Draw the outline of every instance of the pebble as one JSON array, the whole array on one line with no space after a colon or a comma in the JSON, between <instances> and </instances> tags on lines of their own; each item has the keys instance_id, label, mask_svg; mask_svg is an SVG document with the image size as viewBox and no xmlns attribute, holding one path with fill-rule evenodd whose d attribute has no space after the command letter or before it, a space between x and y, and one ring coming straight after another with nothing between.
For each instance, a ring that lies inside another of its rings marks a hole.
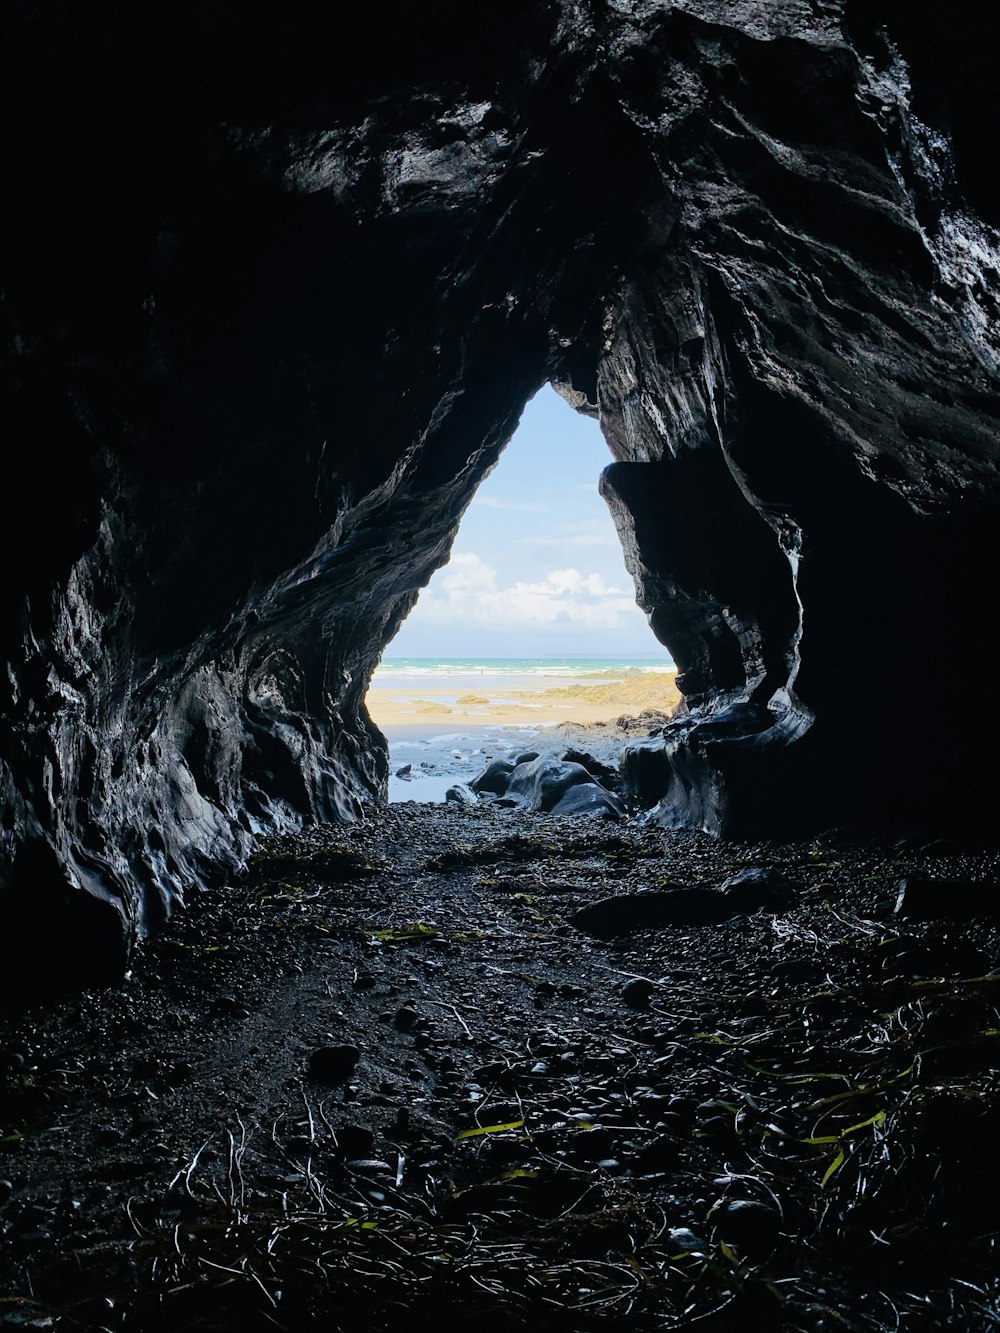
<instances>
[{"instance_id":1,"label":"pebble","mask_svg":"<svg viewBox=\"0 0 1000 1333\"><path fill-rule=\"evenodd\" d=\"M726 1199L717 1202L709 1211L708 1218L717 1228L723 1240L737 1248L750 1259L760 1259L770 1254L778 1240L779 1224L779 1215L772 1206L754 1200Z\"/></svg>"},{"instance_id":2,"label":"pebble","mask_svg":"<svg viewBox=\"0 0 1000 1333\"><path fill-rule=\"evenodd\" d=\"M4 1179L0 1179L0 1208L4 1208L11 1199L14 1192L14 1187L11 1181Z\"/></svg>"},{"instance_id":3,"label":"pebble","mask_svg":"<svg viewBox=\"0 0 1000 1333\"><path fill-rule=\"evenodd\" d=\"M637 1009L647 1008L655 989L654 984L645 979L637 979L624 986L621 995L623 1002L630 1007Z\"/></svg>"},{"instance_id":4,"label":"pebble","mask_svg":"<svg viewBox=\"0 0 1000 1333\"><path fill-rule=\"evenodd\" d=\"M355 1046L346 1044L320 1047L309 1056L308 1070L311 1077L321 1082L334 1083L345 1079L353 1072L360 1058L360 1050Z\"/></svg>"},{"instance_id":5,"label":"pebble","mask_svg":"<svg viewBox=\"0 0 1000 1333\"><path fill-rule=\"evenodd\" d=\"M394 1015L393 1022L396 1029L402 1032L407 1032L412 1030L418 1022L420 1018L419 1012L410 1005L404 1005Z\"/></svg>"},{"instance_id":6,"label":"pebble","mask_svg":"<svg viewBox=\"0 0 1000 1333\"><path fill-rule=\"evenodd\" d=\"M673 1228L667 1234L667 1239L672 1250L680 1252L695 1254L704 1253L707 1249L706 1242L689 1228Z\"/></svg>"},{"instance_id":7,"label":"pebble","mask_svg":"<svg viewBox=\"0 0 1000 1333\"><path fill-rule=\"evenodd\" d=\"M371 1153L375 1138L374 1131L366 1125L354 1123L348 1123L336 1128L336 1136L339 1147L346 1157L357 1160L364 1158Z\"/></svg>"}]
</instances>

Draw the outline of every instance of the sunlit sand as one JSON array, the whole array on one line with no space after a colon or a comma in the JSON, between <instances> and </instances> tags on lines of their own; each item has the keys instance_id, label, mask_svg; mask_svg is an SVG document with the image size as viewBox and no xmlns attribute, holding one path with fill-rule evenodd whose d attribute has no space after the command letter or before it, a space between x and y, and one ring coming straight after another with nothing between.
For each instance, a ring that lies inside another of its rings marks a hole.
<instances>
[{"instance_id":1,"label":"sunlit sand","mask_svg":"<svg viewBox=\"0 0 1000 1333\"><path fill-rule=\"evenodd\" d=\"M548 727L564 721L584 725L613 721L623 715L637 715L649 709L670 714L681 700L675 684L676 671L662 672L637 672L616 680L603 680L595 684L552 685L550 679L541 678L535 687L511 689L508 684L488 685L471 693L421 684L409 689L375 688L370 690L366 701L372 719L391 741L442 733L508 726Z\"/></svg>"}]
</instances>

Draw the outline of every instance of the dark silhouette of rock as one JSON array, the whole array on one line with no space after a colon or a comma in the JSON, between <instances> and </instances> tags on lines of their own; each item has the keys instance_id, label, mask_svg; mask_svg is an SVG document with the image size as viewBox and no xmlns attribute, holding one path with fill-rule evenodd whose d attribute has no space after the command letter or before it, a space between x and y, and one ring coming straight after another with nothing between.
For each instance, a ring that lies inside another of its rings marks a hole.
<instances>
[{"instance_id":1,"label":"dark silhouette of rock","mask_svg":"<svg viewBox=\"0 0 1000 1333\"><path fill-rule=\"evenodd\" d=\"M515 766L525 763L531 762L539 757L538 751L527 751L521 753L514 758L513 762Z\"/></svg>"},{"instance_id":2,"label":"dark silhouette of rock","mask_svg":"<svg viewBox=\"0 0 1000 1333\"><path fill-rule=\"evenodd\" d=\"M327 1083L338 1083L349 1077L357 1065L360 1058L360 1051L356 1046L346 1044L321 1047L312 1052L308 1064L309 1076L317 1081Z\"/></svg>"},{"instance_id":3,"label":"dark silhouette of rock","mask_svg":"<svg viewBox=\"0 0 1000 1333\"><path fill-rule=\"evenodd\" d=\"M949 919L967 920L982 916L997 916L1000 912L1000 886L994 881L977 881L925 878L917 876L908 876L900 882L894 910L897 916L926 921Z\"/></svg>"},{"instance_id":4,"label":"dark silhouette of rock","mask_svg":"<svg viewBox=\"0 0 1000 1333\"><path fill-rule=\"evenodd\" d=\"M640 978L627 983L622 990L622 999L630 1007L638 1009L648 1008L650 1000L656 989L655 984L647 980Z\"/></svg>"},{"instance_id":5,"label":"dark silhouette of rock","mask_svg":"<svg viewBox=\"0 0 1000 1333\"><path fill-rule=\"evenodd\" d=\"M387 748L363 707L370 672L450 546L475 488L496 462L529 395L551 381L574 409L599 417L614 460L602 480L643 610L678 664L685 705L625 773L650 821L755 839L842 824L891 830L937 823L961 837L993 817L989 772L1000 743L999 710L982 706L985 591L996 585L1000 389L995 231L1000 221L1000 111L994 89L999 18L990 6L760 0L582 5L570 0L513 0L507 5L292 6L257 24L210 0L182 23L170 7L110 6L97 23L69 23L56 0L10 7L0 77L17 131L6 139L1 348L5 459L0 607L0 917L9 957L32 957L35 986L115 981L132 946L180 904L183 892L239 877L258 836L359 817L386 797Z\"/></svg>"},{"instance_id":6,"label":"dark silhouette of rock","mask_svg":"<svg viewBox=\"0 0 1000 1333\"><path fill-rule=\"evenodd\" d=\"M514 771L515 764L503 759L495 759L490 761L479 775L470 782L469 786L477 793L491 793L498 796L505 795L510 774Z\"/></svg>"},{"instance_id":7,"label":"dark silhouette of rock","mask_svg":"<svg viewBox=\"0 0 1000 1333\"><path fill-rule=\"evenodd\" d=\"M674 926L700 926L716 924L726 919L731 913L723 895L713 890L677 887L668 891L617 895L577 911L570 919L570 923L578 930L602 939L612 939L636 930Z\"/></svg>"},{"instance_id":8,"label":"dark silhouette of rock","mask_svg":"<svg viewBox=\"0 0 1000 1333\"><path fill-rule=\"evenodd\" d=\"M775 912L787 909L794 901L801 886L785 877L780 871L765 867L747 867L729 878L720 886L720 890L734 911L751 912L761 909Z\"/></svg>"},{"instance_id":9,"label":"dark silhouette of rock","mask_svg":"<svg viewBox=\"0 0 1000 1333\"><path fill-rule=\"evenodd\" d=\"M766 1258L774 1248L779 1239L780 1216L776 1208L768 1204L753 1200L735 1199L725 1199L714 1205L709 1211L708 1218L717 1228L722 1239L752 1260L760 1260Z\"/></svg>"}]
</instances>

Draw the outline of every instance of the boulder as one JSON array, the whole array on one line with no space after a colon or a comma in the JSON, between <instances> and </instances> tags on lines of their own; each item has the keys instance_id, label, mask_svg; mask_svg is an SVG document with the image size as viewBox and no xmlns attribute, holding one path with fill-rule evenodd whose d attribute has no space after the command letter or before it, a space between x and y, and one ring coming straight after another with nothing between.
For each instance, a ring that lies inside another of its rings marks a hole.
<instances>
[{"instance_id":1,"label":"boulder","mask_svg":"<svg viewBox=\"0 0 1000 1333\"><path fill-rule=\"evenodd\" d=\"M622 790L622 780L618 769L599 760L589 752L570 748L561 755L563 762L577 763L586 769L598 783L608 790L618 793Z\"/></svg>"},{"instance_id":2,"label":"boulder","mask_svg":"<svg viewBox=\"0 0 1000 1333\"><path fill-rule=\"evenodd\" d=\"M509 776L506 795L518 800L525 809L548 813L559 803L572 786L583 784L594 785L590 773L580 765L562 762L550 754L517 765Z\"/></svg>"},{"instance_id":3,"label":"boulder","mask_svg":"<svg viewBox=\"0 0 1000 1333\"><path fill-rule=\"evenodd\" d=\"M570 919L570 924L580 931L602 939L613 939L637 930L675 926L702 926L716 924L732 915L723 895L716 891L696 887L686 888L678 886L668 890L616 895L579 910Z\"/></svg>"},{"instance_id":4,"label":"boulder","mask_svg":"<svg viewBox=\"0 0 1000 1333\"><path fill-rule=\"evenodd\" d=\"M494 759L468 784L475 793L491 793L497 796L503 796L506 792L510 775L514 770L515 764L503 759Z\"/></svg>"},{"instance_id":5,"label":"boulder","mask_svg":"<svg viewBox=\"0 0 1000 1333\"><path fill-rule=\"evenodd\" d=\"M747 867L730 877L719 888L734 912L753 912L759 910L777 912L787 909L794 900L801 886L773 868L757 867Z\"/></svg>"},{"instance_id":6,"label":"boulder","mask_svg":"<svg viewBox=\"0 0 1000 1333\"><path fill-rule=\"evenodd\" d=\"M978 917L1000 917L1000 885L995 881L976 881L926 878L909 875L900 882L894 909L896 916L925 921L948 919L968 920Z\"/></svg>"},{"instance_id":7,"label":"boulder","mask_svg":"<svg viewBox=\"0 0 1000 1333\"><path fill-rule=\"evenodd\" d=\"M572 785L550 810L551 814L561 816L587 816L617 820L623 818L626 813L625 808L615 795L593 781Z\"/></svg>"},{"instance_id":8,"label":"boulder","mask_svg":"<svg viewBox=\"0 0 1000 1333\"><path fill-rule=\"evenodd\" d=\"M477 805L477 796L468 784L459 782L448 788L445 795L445 801L465 805Z\"/></svg>"}]
</instances>

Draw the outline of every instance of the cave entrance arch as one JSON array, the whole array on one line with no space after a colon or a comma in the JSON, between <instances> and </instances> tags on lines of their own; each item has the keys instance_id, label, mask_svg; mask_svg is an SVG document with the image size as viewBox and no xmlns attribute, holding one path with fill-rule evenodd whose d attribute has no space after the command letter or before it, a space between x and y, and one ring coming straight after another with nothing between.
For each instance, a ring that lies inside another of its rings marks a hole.
<instances>
[{"instance_id":1,"label":"cave entrance arch","mask_svg":"<svg viewBox=\"0 0 1000 1333\"><path fill-rule=\"evenodd\" d=\"M469 781L493 754L570 745L556 724L610 723L617 717L651 710L666 718L678 704L673 662L636 603L635 588L609 508L599 491L599 476L612 460L597 421L571 407L547 384L529 402L497 465L480 484L462 518L448 562L436 571L375 671L366 704L389 743L389 800L441 800L454 781ZM622 730L590 737L612 757L626 736Z\"/></svg>"}]
</instances>

